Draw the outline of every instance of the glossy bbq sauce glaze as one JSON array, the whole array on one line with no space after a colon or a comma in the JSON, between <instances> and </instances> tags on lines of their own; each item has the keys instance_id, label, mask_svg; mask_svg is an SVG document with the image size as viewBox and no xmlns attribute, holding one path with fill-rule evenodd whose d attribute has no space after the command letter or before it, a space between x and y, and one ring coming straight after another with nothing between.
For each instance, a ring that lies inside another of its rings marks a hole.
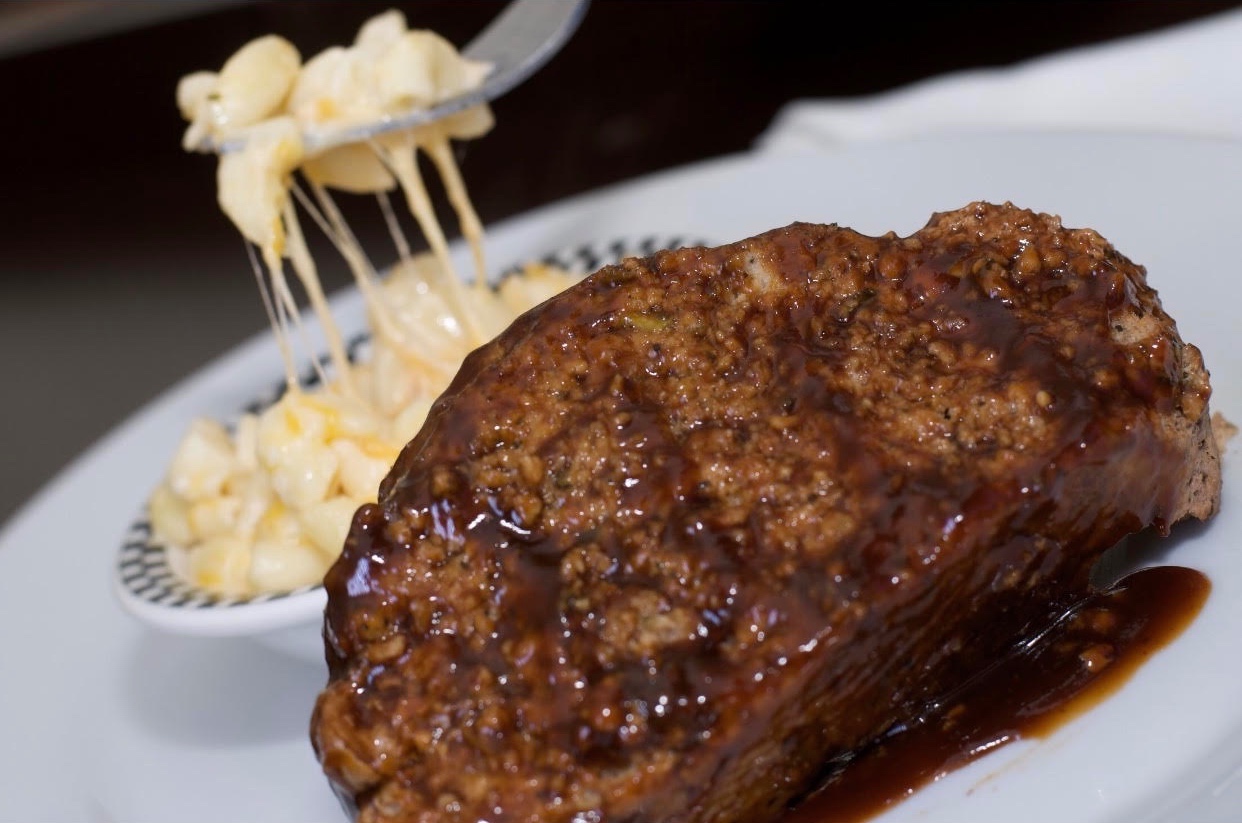
<instances>
[{"instance_id":1,"label":"glossy bbq sauce glaze","mask_svg":"<svg viewBox=\"0 0 1242 823\"><path fill-rule=\"evenodd\" d=\"M311 740L329 778L362 820L770 820L825 772L827 758L861 749L1003 655L1012 641L1070 605L1098 557L1128 533L1213 513L1220 473L1206 439L1207 378L1194 347L1183 344L1139 270L1094 233L1011 207L980 205L940 215L914 238L868 238L838 227L800 223L717 249L682 249L608 268L519 319L497 339L471 354L381 485L378 505L363 506L325 583L328 684L316 703ZM1011 737L1024 699L987 712L1004 679L962 703ZM925 783L964 749L960 730L940 750L925 742ZM850 794L884 797L852 776ZM1143 345L1118 342L1128 327ZM1041 680L1054 693L1067 678Z\"/></svg>"},{"instance_id":2,"label":"glossy bbq sauce glaze","mask_svg":"<svg viewBox=\"0 0 1242 823\"><path fill-rule=\"evenodd\" d=\"M1017 647L914 726L896 731L837 771L821 789L782 818L781 823L857 823L887 810L919 789L1004 744L1020 739L1047 735L1115 692L1147 659L1178 636L1200 610L1211 588L1204 574L1184 567L1162 566L1135 571L1111 587L1088 594L1040 636Z\"/></svg>"}]
</instances>

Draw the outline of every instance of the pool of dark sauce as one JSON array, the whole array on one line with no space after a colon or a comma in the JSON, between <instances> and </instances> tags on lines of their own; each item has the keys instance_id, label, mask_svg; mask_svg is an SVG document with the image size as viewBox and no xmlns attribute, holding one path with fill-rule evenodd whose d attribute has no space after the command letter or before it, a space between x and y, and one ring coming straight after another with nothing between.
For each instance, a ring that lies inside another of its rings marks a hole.
<instances>
[{"instance_id":1,"label":"pool of dark sauce","mask_svg":"<svg viewBox=\"0 0 1242 823\"><path fill-rule=\"evenodd\" d=\"M1018 739L1045 736L1116 691L1143 662L1181 633L1199 611L1211 588L1208 579L1198 571L1176 566L1162 566L1135 571L1109 588L1088 595L1035 641L1018 647L915 726L894 733L853 759L822 788L781 819L781 823L856 823L885 811L919 789L1001 745Z\"/></svg>"}]
</instances>

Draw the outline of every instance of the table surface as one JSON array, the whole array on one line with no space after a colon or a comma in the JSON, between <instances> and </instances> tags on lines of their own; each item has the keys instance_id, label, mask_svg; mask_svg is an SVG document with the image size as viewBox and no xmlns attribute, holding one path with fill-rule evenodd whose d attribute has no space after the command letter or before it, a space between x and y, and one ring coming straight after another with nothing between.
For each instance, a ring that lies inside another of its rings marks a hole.
<instances>
[{"instance_id":1,"label":"table surface","mask_svg":"<svg viewBox=\"0 0 1242 823\"><path fill-rule=\"evenodd\" d=\"M113 30L15 53L12 37L0 57L0 95L10 113L4 126L5 186L0 202L0 366L9 387L0 409L4 456L0 463L0 522L101 435L170 385L266 325L241 240L215 206L213 160L183 153L173 91L181 74L218 66L244 41L266 33L282 33L307 55L350 40L363 20L392 6L404 9L412 27L434 29L459 44L469 41L501 7L497 2L286 2L186 3L179 17L136 13L141 3L120 4L129 14ZM863 96L955 69L1004 65L1050 51L1151 30L1242 5L1237 2L984 2L897 4L881 0L849 7L810 3L595 0L579 32L549 66L494 105L498 125L490 135L463 148L463 172L484 223L621 179L749 148L782 104L794 98ZM329 289L343 287L348 276L327 251L319 255ZM383 241L381 221L354 221L364 245ZM5 3L0 15L19 16L35 3ZM86 4L61 2L66 17Z\"/></svg>"}]
</instances>

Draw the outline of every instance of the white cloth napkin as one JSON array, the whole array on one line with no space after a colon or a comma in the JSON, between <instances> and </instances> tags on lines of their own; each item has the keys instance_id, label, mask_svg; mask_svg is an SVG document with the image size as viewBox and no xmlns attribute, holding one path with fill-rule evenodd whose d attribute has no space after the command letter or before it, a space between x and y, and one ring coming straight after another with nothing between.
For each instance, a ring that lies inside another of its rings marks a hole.
<instances>
[{"instance_id":1,"label":"white cloth napkin","mask_svg":"<svg viewBox=\"0 0 1242 823\"><path fill-rule=\"evenodd\" d=\"M1235 10L1134 37L1050 54L1003 69L973 70L943 75L885 93L861 99L796 100L786 105L756 142L763 151L824 150L850 142L946 133L1027 130L1117 131L1242 138L1242 10Z\"/></svg>"}]
</instances>

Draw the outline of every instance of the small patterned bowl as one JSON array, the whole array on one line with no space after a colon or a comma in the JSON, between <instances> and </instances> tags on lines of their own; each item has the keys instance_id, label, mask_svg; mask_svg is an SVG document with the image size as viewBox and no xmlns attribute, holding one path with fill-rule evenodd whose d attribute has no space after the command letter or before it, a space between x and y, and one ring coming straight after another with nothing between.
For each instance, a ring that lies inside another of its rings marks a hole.
<instances>
[{"instance_id":1,"label":"small patterned bowl","mask_svg":"<svg viewBox=\"0 0 1242 823\"><path fill-rule=\"evenodd\" d=\"M326 595L322 585L305 586L291 591L236 597L215 594L188 582L183 574L185 553L153 539L145 507L124 535L114 566L113 585L121 605L131 614L158 630L182 635L247 637L281 651L308 660L323 661L321 631ZM661 249L706 244L677 236L651 237L577 246L544 256L540 261L584 275L629 256L647 256ZM247 405L242 411L258 411L279 398L279 387ZM364 348L368 338L359 335L350 341L349 352L352 358Z\"/></svg>"}]
</instances>

